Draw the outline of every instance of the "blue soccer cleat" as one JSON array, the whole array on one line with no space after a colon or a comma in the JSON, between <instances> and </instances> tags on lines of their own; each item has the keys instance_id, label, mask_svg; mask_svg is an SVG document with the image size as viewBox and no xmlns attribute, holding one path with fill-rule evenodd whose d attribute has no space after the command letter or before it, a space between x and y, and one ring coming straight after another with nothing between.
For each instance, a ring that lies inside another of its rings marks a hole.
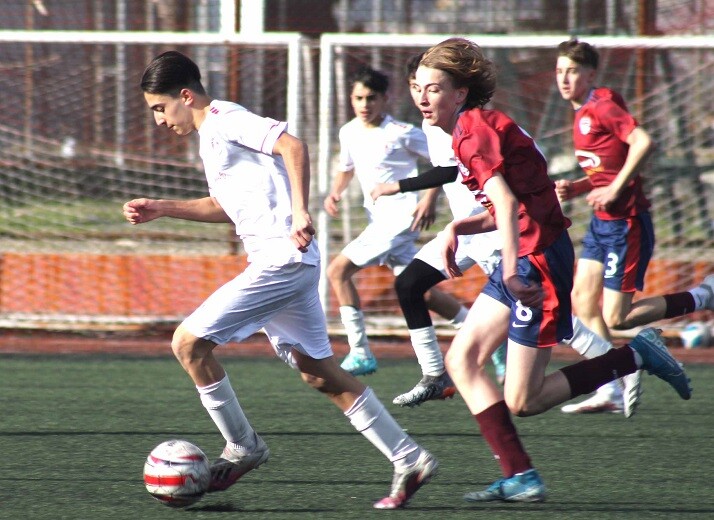
<instances>
[{"instance_id":1,"label":"blue soccer cleat","mask_svg":"<svg viewBox=\"0 0 714 520\"><path fill-rule=\"evenodd\" d=\"M373 374L377 369L377 359L371 354L367 357L363 357L351 352L350 352L341 363L341 368L355 376L366 375Z\"/></svg>"},{"instance_id":2,"label":"blue soccer cleat","mask_svg":"<svg viewBox=\"0 0 714 520\"><path fill-rule=\"evenodd\" d=\"M632 341L629 346L641 356L643 363L641 368L658 377L671 385L677 392L681 398L687 400L691 398L692 389L690 385L690 380L684 371L681 365L669 352L657 331L653 328L645 328Z\"/></svg>"},{"instance_id":3,"label":"blue soccer cleat","mask_svg":"<svg viewBox=\"0 0 714 520\"><path fill-rule=\"evenodd\" d=\"M506 501L507 502L543 502L547 496L546 487L535 469L531 469L525 472L520 473L508 478L499 479L486 489L482 491L471 492L464 495L464 500L471 502Z\"/></svg>"}]
</instances>

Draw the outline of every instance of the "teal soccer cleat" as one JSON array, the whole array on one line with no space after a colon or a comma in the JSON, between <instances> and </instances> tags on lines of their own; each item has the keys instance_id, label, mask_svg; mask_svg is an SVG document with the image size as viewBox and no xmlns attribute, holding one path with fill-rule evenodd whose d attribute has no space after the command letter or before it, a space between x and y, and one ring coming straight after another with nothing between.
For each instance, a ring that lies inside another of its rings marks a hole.
<instances>
[{"instance_id":1,"label":"teal soccer cleat","mask_svg":"<svg viewBox=\"0 0 714 520\"><path fill-rule=\"evenodd\" d=\"M373 354L367 357L362 357L351 352L350 352L341 363L341 368L355 376L368 375L377 371L377 361Z\"/></svg>"},{"instance_id":2,"label":"teal soccer cleat","mask_svg":"<svg viewBox=\"0 0 714 520\"><path fill-rule=\"evenodd\" d=\"M684 371L681 365L669 352L657 331L653 328L645 328L632 341L629 346L641 356L644 364L641 368L658 377L671 385L677 392L681 398L687 400L691 398L692 389L690 385L690 380Z\"/></svg>"},{"instance_id":3,"label":"teal soccer cleat","mask_svg":"<svg viewBox=\"0 0 714 520\"><path fill-rule=\"evenodd\" d=\"M464 500L471 502L504 501L511 502L541 502L545 500L546 496L546 487L535 469L531 469L525 472L520 473L508 478L499 479L486 489L482 491L471 492L464 495Z\"/></svg>"}]
</instances>

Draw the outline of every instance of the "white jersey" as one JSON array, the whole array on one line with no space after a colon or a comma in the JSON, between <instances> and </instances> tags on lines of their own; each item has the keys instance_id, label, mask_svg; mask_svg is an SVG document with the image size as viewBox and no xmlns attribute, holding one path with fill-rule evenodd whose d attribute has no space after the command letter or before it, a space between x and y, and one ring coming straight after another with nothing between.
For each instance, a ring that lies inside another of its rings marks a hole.
<instances>
[{"instance_id":1,"label":"white jersey","mask_svg":"<svg viewBox=\"0 0 714 520\"><path fill-rule=\"evenodd\" d=\"M422 127L427 139L431 162L433 166L444 167L449 167L457 165L452 146L452 136L439 127L423 122ZM463 219L474 213L474 209L481 205L476 200L474 196L465 185L464 186L457 177L455 181L443 185L442 187L449 203L450 208L455 219Z\"/></svg>"},{"instance_id":2,"label":"white jersey","mask_svg":"<svg viewBox=\"0 0 714 520\"><path fill-rule=\"evenodd\" d=\"M429 151L424 133L412 125L395 120L392 116L387 115L378 127L365 127L363 123L356 118L345 124L339 131L340 150L339 167L340 171L354 171L362 189L364 202L370 222L375 220L391 222L399 216L411 225L411 219L418 200L418 193L402 193L387 197L381 197L373 203L370 193L377 183L395 182L418 175L417 161L419 157L429 159Z\"/></svg>"},{"instance_id":3,"label":"white jersey","mask_svg":"<svg viewBox=\"0 0 714 520\"><path fill-rule=\"evenodd\" d=\"M282 157L272 155L273 148L280 135L286 131L287 123L256 115L240 105L231 102L214 100L198 132L200 137L200 155L203 161L210 195L215 198L235 225L236 232L243 242L249 261L265 265L282 265L295 262L319 265L319 253L314 240L307 253L301 253L291 241L290 236L292 221L291 189L286 169Z\"/></svg>"}]
</instances>

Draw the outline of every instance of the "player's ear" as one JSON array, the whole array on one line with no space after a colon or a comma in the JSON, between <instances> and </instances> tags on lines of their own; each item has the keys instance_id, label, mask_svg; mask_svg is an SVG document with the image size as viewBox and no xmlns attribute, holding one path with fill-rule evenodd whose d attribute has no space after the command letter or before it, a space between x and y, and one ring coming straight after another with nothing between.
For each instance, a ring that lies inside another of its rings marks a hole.
<instances>
[{"instance_id":1,"label":"player's ear","mask_svg":"<svg viewBox=\"0 0 714 520\"><path fill-rule=\"evenodd\" d=\"M195 99L193 91L187 88L183 88L179 93L179 98L184 105L192 105Z\"/></svg>"},{"instance_id":2,"label":"player's ear","mask_svg":"<svg viewBox=\"0 0 714 520\"><path fill-rule=\"evenodd\" d=\"M456 89L456 98L457 104L462 104L465 102L468 95L468 88L466 87L461 87Z\"/></svg>"}]
</instances>

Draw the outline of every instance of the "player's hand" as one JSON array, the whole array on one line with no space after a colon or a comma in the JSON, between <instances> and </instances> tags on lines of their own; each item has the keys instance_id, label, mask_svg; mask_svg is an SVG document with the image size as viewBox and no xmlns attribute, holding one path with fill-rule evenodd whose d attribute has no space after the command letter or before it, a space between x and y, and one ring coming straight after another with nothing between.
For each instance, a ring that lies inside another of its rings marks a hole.
<instances>
[{"instance_id":1,"label":"player's hand","mask_svg":"<svg viewBox=\"0 0 714 520\"><path fill-rule=\"evenodd\" d=\"M160 217L162 215L158 207L158 203L156 200L144 198L140 198L126 202L123 206L123 216L133 225L145 223Z\"/></svg>"},{"instance_id":2,"label":"player's hand","mask_svg":"<svg viewBox=\"0 0 714 520\"><path fill-rule=\"evenodd\" d=\"M618 196L617 192L609 186L601 186L603 187L593 188L587 196L586 199L589 205L596 211L605 211L614 203Z\"/></svg>"},{"instance_id":3,"label":"player's hand","mask_svg":"<svg viewBox=\"0 0 714 520\"><path fill-rule=\"evenodd\" d=\"M436 199L432 199L428 197L423 197L418 202L415 210L413 214L413 221L410 229L413 231L420 230L426 230L433 224L436 218Z\"/></svg>"},{"instance_id":4,"label":"player's hand","mask_svg":"<svg viewBox=\"0 0 714 520\"><path fill-rule=\"evenodd\" d=\"M504 283L511 294L513 296L520 301L522 306L534 308L542 308L544 297L543 292L541 287L536 285L529 285L525 283L516 275L504 279Z\"/></svg>"},{"instance_id":5,"label":"player's hand","mask_svg":"<svg viewBox=\"0 0 714 520\"><path fill-rule=\"evenodd\" d=\"M399 193L399 183L394 182L392 183L377 183L370 193L372 200L375 201L382 196L387 196Z\"/></svg>"},{"instance_id":6,"label":"player's hand","mask_svg":"<svg viewBox=\"0 0 714 520\"><path fill-rule=\"evenodd\" d=\"M329 193L325 199L323 204L324 208L331 217L337 217L338 213L338 204L341 200L341 195Z\"/></svg>"},{"instance_id":7,"label":"player's hand","mask_svg":"<svg viewBox=\"0 0 714 520\"><path fill-rule=\"evenodd\" d=\"M558 200L561 202L568 200L573 197L572 192L573 192L572 185L572 181L563 179L555 181L555 189Z\"/></svg>"},{"instance_id":8,"label":"player's hand","mask_svg":"<svg viewBox=\"0 0 714 520\"><path fill-rule=\"evenodd\" d=\"M304 253L307 252L309 246L312 241L315 234L315 229L312 223L312 219L308 212L303 212L293 213L291 232L291 239L298 250Z\"/></svg>"},{"instance_id":9,"label":"player's hand","mask_svg":"<svg viewBox=\"0 0 714 520\"><path fill-rule=\"evenodd\" d=\"M451 279L463 276L463 274L459 268L455 260L458 247L458 236L454 233L452 225L448 224L444 230L443 235L445 238L442 250L442 260L444 264L447 277Z\"/></svg>"}]
</instances>

